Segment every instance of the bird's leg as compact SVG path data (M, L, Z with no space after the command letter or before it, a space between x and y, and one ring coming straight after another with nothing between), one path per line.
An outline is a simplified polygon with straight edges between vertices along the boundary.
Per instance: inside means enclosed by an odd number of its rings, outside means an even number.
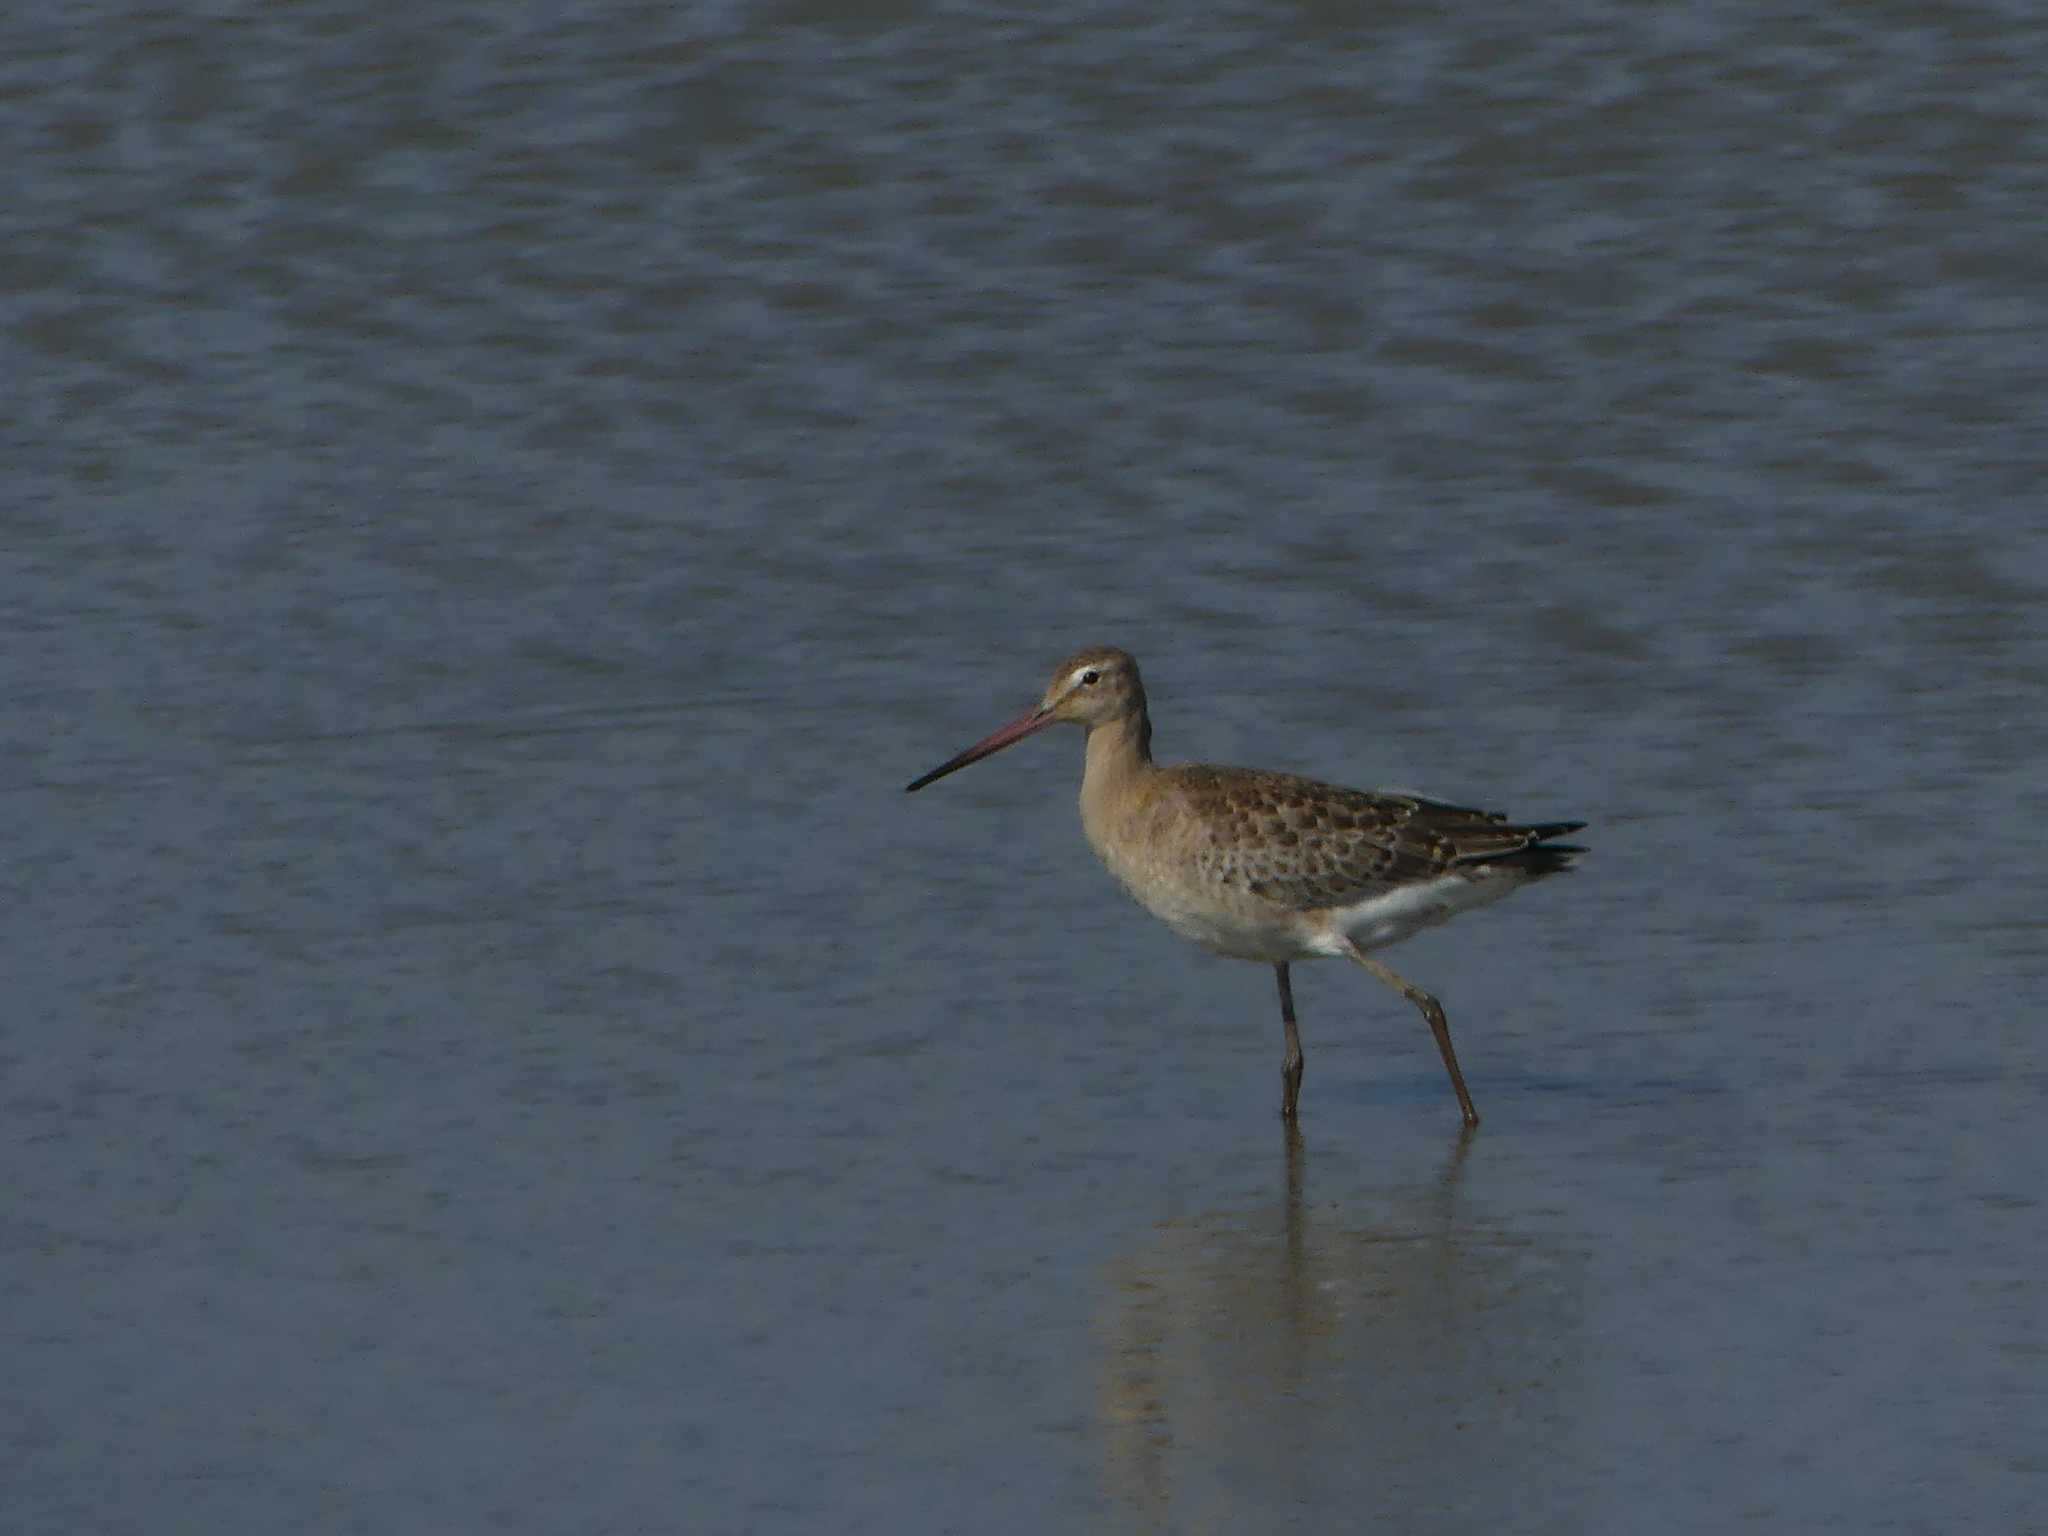
M1479 1121L1454 1052L1445 1015L1438 1001L1427 992L1407 981L1385 965L1375 960L1354 943L1348 946L1348 956L1382 982L1398 991L1419 1009L1429 1024L1447 1069L1467 1127L1476 1126Z
M1283 1060L1283 1118L1291 1122L1297 1118L1298 1098L1305 1062L1296 1021L1288 963L1275 963L1285 1035L1285 1054Z

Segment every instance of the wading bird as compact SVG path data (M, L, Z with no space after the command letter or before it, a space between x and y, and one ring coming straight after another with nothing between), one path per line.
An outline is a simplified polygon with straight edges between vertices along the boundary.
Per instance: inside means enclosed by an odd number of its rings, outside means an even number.
M1096 647L1081 650L1058 665L1039 705L906 786L912 792L1055 723L1078 723L1088 731L1080 807L1085 836L1100 859L1134 899L1179 934L1220 955L1270 963L1275 967L1284 1029L1282 1115L1295 1119L1304 1064L1290 984L1290 962L1315 957L1347 958L1407 998L1429 1022L1468 1128L1479 1121L1455 1055L1444 1012L1437 1000L1373 957L1372 952L1571 866L1583 849L1551 841L1586 825L1578 820L1513 825L1503 816L1395 792L1353 790L1278 772L1204 765L1160 766L1152 760L1148 705L1135 658L1120 649Z

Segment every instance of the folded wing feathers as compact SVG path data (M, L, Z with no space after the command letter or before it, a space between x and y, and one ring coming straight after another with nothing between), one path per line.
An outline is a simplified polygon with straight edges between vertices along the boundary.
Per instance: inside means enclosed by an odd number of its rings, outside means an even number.
M1260 851L1246 850L1243 860L1244 883L1256 895L1299 910L1347 905L1396 886L1433 879L1458 869L1493 864L1512 865L1530 878L1567 869L1578 848L1545 842L1585 825L1576 821L1516 825L1498 814L1408 796L1342 791L1340 800L1327 802L1314 813L1299 805L1276 809L1279 825L1295 839Z

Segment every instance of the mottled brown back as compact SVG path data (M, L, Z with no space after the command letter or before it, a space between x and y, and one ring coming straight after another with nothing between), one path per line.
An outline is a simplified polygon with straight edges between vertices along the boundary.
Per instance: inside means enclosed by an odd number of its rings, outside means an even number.
M1276 772L1188 765L1162 769L1163 786L1192 811L1205 836L1193 853L1198 867L1212 878L1289 909L1304 911L1346 906L1405 884L1429 880L1464 867L1511 860L1530 851L1547 857L1517 861L1530 879L1568 867L1571 848L1537 846L1580 827L1580 822L1513 825L1502 815L1401 794L1355 790Z

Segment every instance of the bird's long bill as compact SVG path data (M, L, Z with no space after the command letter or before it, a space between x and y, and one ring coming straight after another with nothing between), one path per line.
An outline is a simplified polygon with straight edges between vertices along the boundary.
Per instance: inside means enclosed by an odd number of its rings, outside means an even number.
M942 777L994 753L1053 723L1056 717L1048 711L1035 709L1006 724L934 769L906 785L906 792L914 792Z

